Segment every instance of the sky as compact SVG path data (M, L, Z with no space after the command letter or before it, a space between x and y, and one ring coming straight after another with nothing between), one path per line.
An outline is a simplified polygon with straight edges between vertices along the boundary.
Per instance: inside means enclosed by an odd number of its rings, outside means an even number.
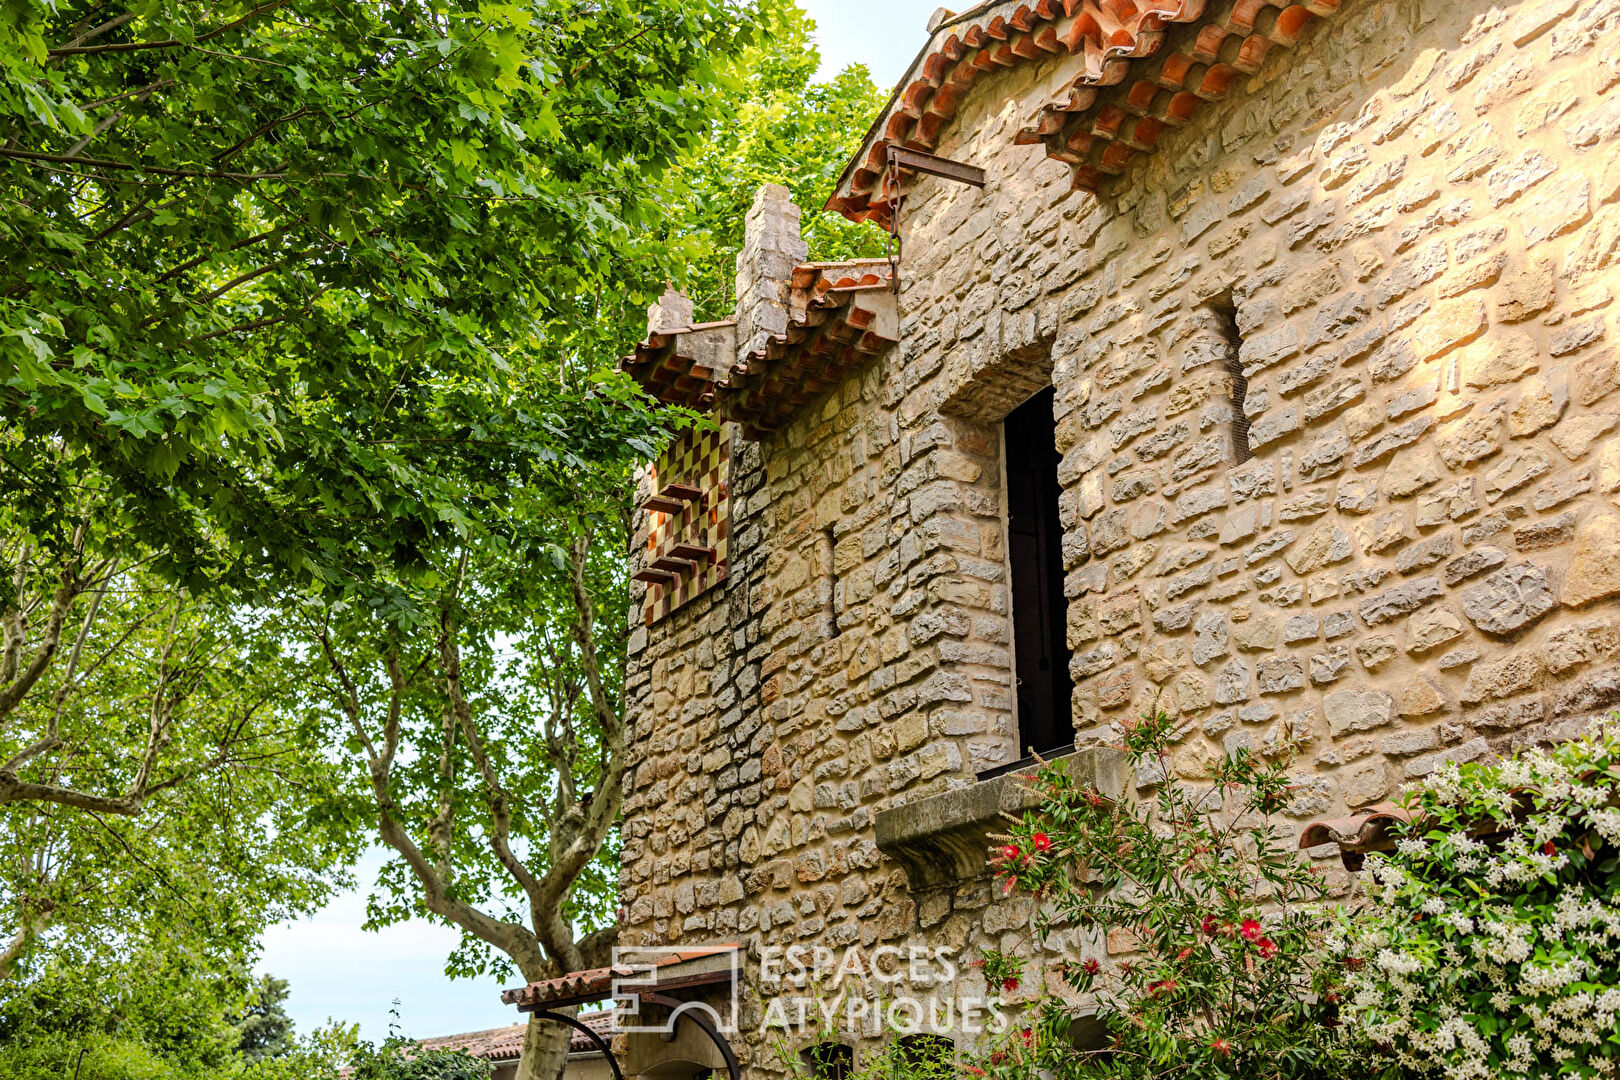
M818 39L822 60L821 75L828 78L851 63L867 64L876 85L891 90L926 41L926 25L930 16L940 5L937 0L799 0L801 6L818 23ZM979 0L957 0L951 10L965 11Z
M396 999L400 1033L422 1038L515 1024L519 1014L499 1002L500 985L490 980L449 980L443 975L444 961L458 940L453 931L426 923L401 924L380 932L363 932L365 898L383 858L373 853L356 871L362 888L339 897L313 917L273 927L265 936L259 969L290 981L289 1010L300 1033L307 1033L333 1019L360 1023L362 1037L378 1042L387 1036ZM817 22L824 79L853 63L865 63L877 85L891 89L925 41L927 19L939 5L937 0L800 0L800 4ZM976 0L959 0L956 10L964 10Z

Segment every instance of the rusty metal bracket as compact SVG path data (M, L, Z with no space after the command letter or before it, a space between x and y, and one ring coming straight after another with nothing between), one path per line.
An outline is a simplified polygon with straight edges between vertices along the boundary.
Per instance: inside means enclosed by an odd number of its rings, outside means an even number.
M892 168L909 170L939 177L978 188L985 187L986 177L984 169L926 153L891 144L886 149L887 160Z
M891 144L886 148L887 186L891 194L888 253L891 275L891 290L898 295L900 289L899 265L903 246L900 228L900 220L904 197L901 183L903 170L931 175L977 188L983 188L986 181L984 169Z

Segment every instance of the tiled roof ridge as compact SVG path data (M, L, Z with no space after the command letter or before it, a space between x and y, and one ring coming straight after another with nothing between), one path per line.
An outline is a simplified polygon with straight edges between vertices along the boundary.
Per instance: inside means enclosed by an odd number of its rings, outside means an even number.
M1114 59L1118 75L1104 71L1094 78L1088 56L1087 71L1067 88L1067 99L1048 102L1014 140L1022 144L1045 143L1048 156L1072 165L1076 190L1096 191L1108 176L1120 173L1134 153L1151 153L1166 128L1186 125L1203 102L1225 99L1238 74L1255 74L1273 45L1294 46L1313 17L1331 15L1339 9L1342 0L1308 0L1303 4L1280 0L1227 0L1218 14L1200 21L1206 9L1204 0L1187 0L1190 17L1170 18L1166 21L1198 25L1197 32L1178 39L1175 48L1164 51L1165 29L1144 34L1137 51L1118 54L1144 61L1133 65L1128 59ZM1098 87L1112 85L1123 87L1101 102Z
M877 314L871 300L855 303L856 298L890 291L894 266L885 258L798 263L791 269L786 300L787 326L723 370L684 361L673 346L681 336L736 327L735 319L651 332L620 365L663 400L704 408L719 400L723 417L742 421L752 437L774 430L808 400L823 392L842 371L881 351L899 337Z
M1272 44L1293 45L1312 16L1336 12L1341 0L1229 0L1220 17L1210 19L1155 65L1152 75L1134 81L1119 103L1098 104L1098 88L1123 84L1138 66L1131 61L1158 54L1171 24L1195 24L1204 18L1207 0L1037 0L1033 3L1004 0L945 22L936 30L848 166L827 206L854 220L888 226L892 194L887 188L884 157L890 144L931 152L979 74L1063 53L1084 58L1082 68L1046 102L1014 141L1047 144L1048 155L1072 165L1075 189L1094 191L1107 175L1119 172L1133 153L1152 150L1164 127L1186 123L1200 101L1224 98L1236 73L1255 71Z
M508 1026L414 1040L422 1050L461 1050L476 1058L492 1061L520 1057L527 1026L527 1021ZM610 1009L579 1015L575 1018L601 1036L612 1032L614 1012ZM570 1028L570 1052L594 1051L594 1045L583 1033Z
M871 300L864 306L854 302L858 296L888 294L892 288L892 265L886 260L864 260L847 263L805 263L794 267L789 302L789 323L785 332L767 337L762 345L743 356L720 390L723 414L744 422L746 436L757 439L779 427L808 402L831 388L847 369L860 365L898 339L898 331L884 324Z
M428 1049L459 1041L471 1041L491 1036L521 1032L526 1028L526 1023L514 1024L453 1034L444 1036L438 1036L414 1040L418 1045Z

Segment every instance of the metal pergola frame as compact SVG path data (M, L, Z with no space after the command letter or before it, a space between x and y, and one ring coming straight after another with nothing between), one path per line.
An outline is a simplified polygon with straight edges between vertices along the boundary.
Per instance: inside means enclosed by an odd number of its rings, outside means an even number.
M742 1080L740 1063L731 1045L709 1016L707 1007L687 1008L695 1003L650 990L629 990L619 996L633 996L641 1002L671 1009L671 1023L662 1037L668 1042L674 1038L676 1025L682 1017L688 1019L700 1029L719 1051L726 1065L729 1080ZM555 1010L608 1000L614 995L605 988L526 1005L519 1005L519 1009L538 1018L562 1023L583 1034L607 1061L615 1080L624 1080L620 1065L610 1046L600 1034L578 1019ZM657 991L663 991L718 984L736 978L736 971L729 970L705 972L659 981Z

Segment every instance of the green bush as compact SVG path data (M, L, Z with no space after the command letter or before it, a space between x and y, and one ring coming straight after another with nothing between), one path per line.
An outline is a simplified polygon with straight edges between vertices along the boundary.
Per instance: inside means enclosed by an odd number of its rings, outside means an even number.
M1169 763L1177 725L1163 714L1147 717L1125 733L1124 746L1135 774L1159 777L1154 799L1116 801L1077 783L1060 762L1043 768L1031 782L1040 802L992 853L1004 891L1025 890L1036 895L1035 952L1044 951L1053 930L1079 929L1081 947L1068 950L1061 968L1069 999L1043 993L1034 1029L1015 1029L984 1063L987 1073L1023 1076L1040 1069L1077 1077L1296 1080L1374 1075L1365 1066L1365 1046L1337 1022L1336 989L1342 970L1323 948L1332 922L1324 910L1321 876L1294 851L1293 828L1278 818L1290 799L1290 780L1283 762L1267 763L1242 751L1221 761L1203 782L1182 781ZM1020 985L1022 960L993 952L984 961L987 978L1011 992ZM1109 935L1135 942L1132 955L1115 959L1102 945ZM1075 1046L1070 1034L1083 1025L1103 1035L1093 1046ZM1044 991L1046 972L1027 977Z
M1453 1078L1536 1077L1611 1077L1620 1073L1620 731L1610 727L1547 751L1534 751L1498 763L1449 766L1408 801L1414 817L1388 856L1369 855L1364 873L1371 904L1347 919L1346 944L1361 963L1351 982L1349 1014L1415 1075Z
M490 1063L457 1050L421 1050L414 1041L391 1036L378 1048L362 1043L353 1059L349 1080L487 1080L492 1070Z
M72 1036L62 1033L42 1033L26 1039L8 1040L0 1049L0 1079L14 1080L131 1080L200 1080L201 1074L167 1061L142 1042L99 1032L90 1032L80 1036Z

